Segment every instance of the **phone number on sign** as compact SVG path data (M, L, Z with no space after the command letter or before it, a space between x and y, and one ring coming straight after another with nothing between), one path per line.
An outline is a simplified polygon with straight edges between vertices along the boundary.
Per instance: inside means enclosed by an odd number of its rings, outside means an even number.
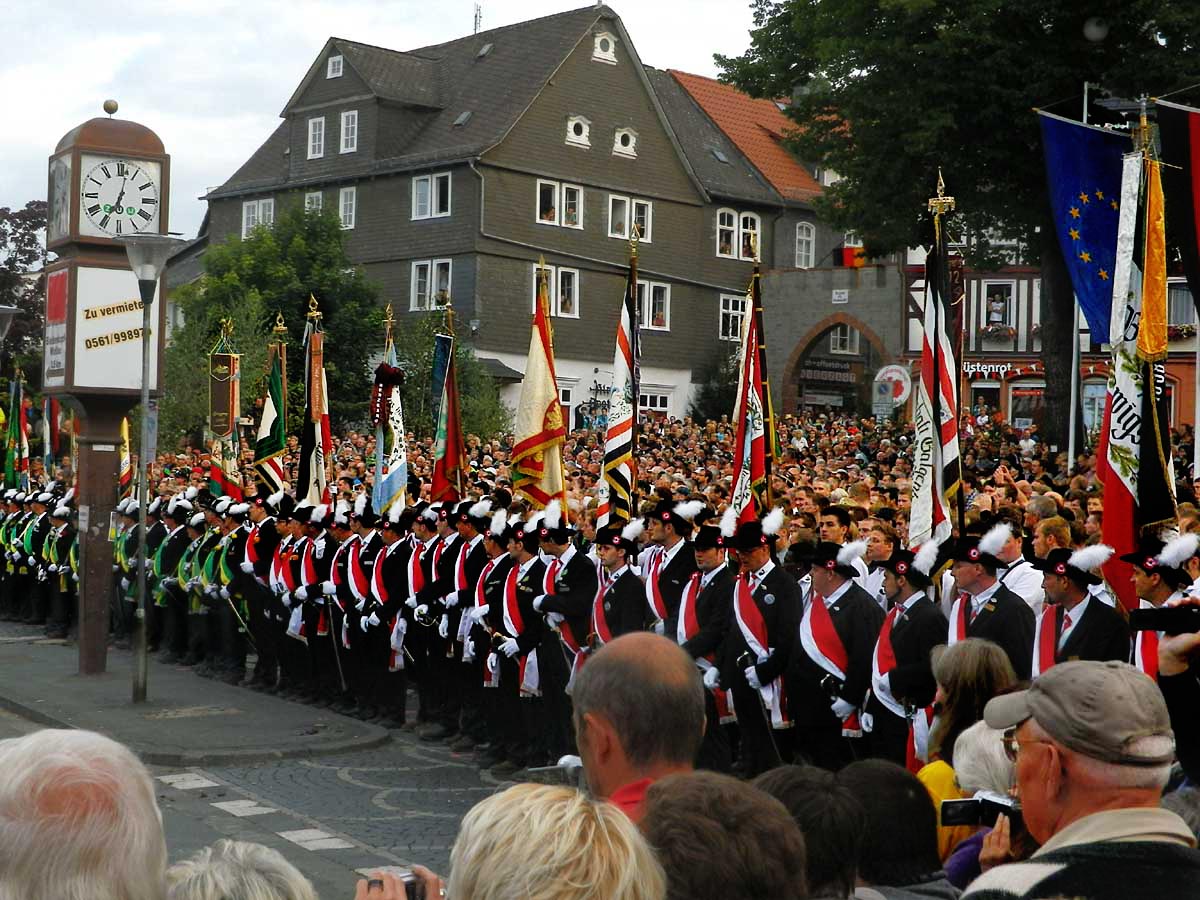
M140 340L142 336L142 328L135 328L115 332L85 339L85 348L89 350L115 345L126 342Z

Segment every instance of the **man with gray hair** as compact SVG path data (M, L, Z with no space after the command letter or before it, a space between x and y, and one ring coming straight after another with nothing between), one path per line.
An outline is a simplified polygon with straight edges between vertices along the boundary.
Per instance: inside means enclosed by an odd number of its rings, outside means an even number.
M1200 896L1200 857L1193 834L1180 817L1158 806L1175 751L1168 709L1156 684L1135 668L1122 662L1072 661L1058 664L1036 679L1027 690L994 697L983 712L988 726L1005 731L1006 752L1015 761L1017 786L1026 829L1042 845L1029 860L992 868L973 882L964 897L988 900L1007 898L1081 897L1097 900Z
M317 900L317 895L310 881L276 850L257 843L222 839L186 860L175 864L167 871L167 900Z
M78 730L44 730L0 743L0 869L0 900L161 900L165 891L166 846L152 779L144 766L129 749L97 733Z

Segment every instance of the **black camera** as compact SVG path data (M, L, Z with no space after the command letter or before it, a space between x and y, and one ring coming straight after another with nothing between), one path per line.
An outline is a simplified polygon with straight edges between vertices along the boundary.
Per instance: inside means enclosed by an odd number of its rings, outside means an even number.
M1129 615L1130 629L1134 631L1160 631L1169 636L1200 632L1200 605L1179 606L1132 610Z
M981 826L994 827L999 815L1004 813L1014 825L1019 823L1021 815L1020 808L1014 800L1004 800L994 797L976 797L971 799L943 800L940 806L940 823L941 827L960 826Z

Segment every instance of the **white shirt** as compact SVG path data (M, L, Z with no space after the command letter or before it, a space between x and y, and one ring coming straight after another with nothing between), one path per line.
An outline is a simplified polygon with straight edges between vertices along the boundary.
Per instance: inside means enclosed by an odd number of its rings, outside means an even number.
M1023 599L1031 608L1036 616L1040 614L1044 604L1044 592L1042 587L1043 573L1023 557L1019 557L998 574L998 578L1004 586Z
M977 615L980 611L993 597L1000 587L1000 582L998 581L978 594L970 596L972 616Z
M1075 629L1085 612L1091 598L1091 594L1085 594L1084 599L1072 609L1066 611L1064 619L1064 624L1068 615L1070 620L1070 624L1063 628L1058 641L1058 649L1061 650L1066 643L1070 635Z
M707 572L703 572L699 585L699 591L703 591L723 568L725 568L724 563Z
M775 568L775 563L769 559L759 570L751 573L749 580L751 592L755 590Z

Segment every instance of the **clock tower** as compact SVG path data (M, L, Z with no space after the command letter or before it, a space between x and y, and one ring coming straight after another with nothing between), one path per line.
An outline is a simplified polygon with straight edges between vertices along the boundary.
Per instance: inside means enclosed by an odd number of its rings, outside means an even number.
M79 666L83 675L105 671L113 547L108 539L110 516L117 500L121 419L141 400L143 308L138 281L130 268L123 239L140 234L165 234L168 228L170 160L159 137L144 125L116 118L117 102L110 100L103 105L108 117L95 117L71 130L59 141L49 160L47 248L59 257L47 266L43 377L45 392L59 397L79 414L78 502L81 555L80 587ZM149 388L158 396L165 314L160 295L156 294L150 317Z

